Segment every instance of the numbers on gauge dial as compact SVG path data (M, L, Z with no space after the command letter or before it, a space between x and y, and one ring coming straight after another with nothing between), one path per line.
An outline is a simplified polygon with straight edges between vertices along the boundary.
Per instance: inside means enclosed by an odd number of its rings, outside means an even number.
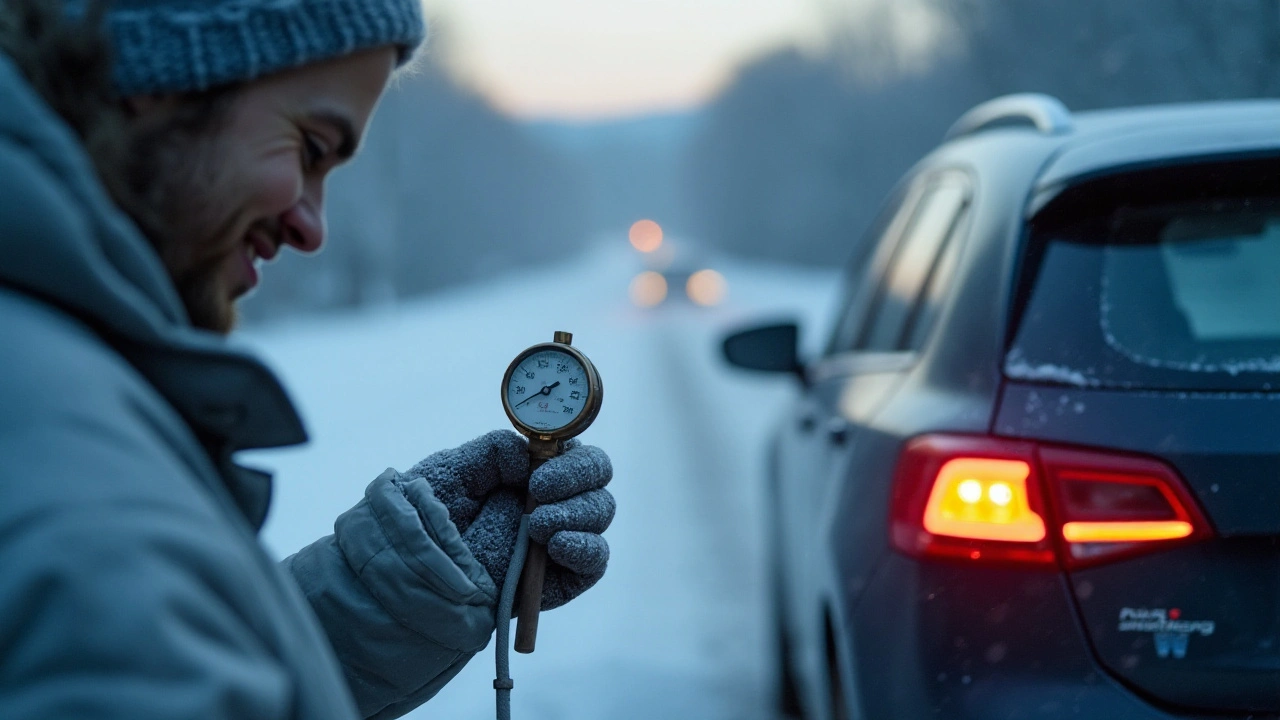
M506 391L509 404L517 418L527 426L540 430L552 431L566 426L578 417L587 403L589 391L585 368L573 356L554 350L542 350L523 359L512 374Z

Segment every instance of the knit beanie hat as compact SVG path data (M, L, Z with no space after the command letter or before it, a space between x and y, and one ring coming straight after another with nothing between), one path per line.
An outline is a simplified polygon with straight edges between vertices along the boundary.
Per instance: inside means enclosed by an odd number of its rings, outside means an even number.
M115 51L114 83L121 96L191 92L226 84L247 81L279 71L380 46L396 46L399 66L408 61L426 36L421 0L110 0L106 12L106 23ZM72 0L69 9L85 0Z

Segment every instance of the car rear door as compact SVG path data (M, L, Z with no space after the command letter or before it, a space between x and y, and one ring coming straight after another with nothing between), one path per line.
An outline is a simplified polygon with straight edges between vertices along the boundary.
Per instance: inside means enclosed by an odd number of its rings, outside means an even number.
M908 224L923 189L918 183L906 183L888 203L870 233L856 250L847 272L836 328L821 358L805 367L806 387L779 432L773 463L775 481L772 497L778 519L777 554L789 634L796 646L795 658L804 659L814 657L813 645L821 641L812 621L819 548L814 523L826 486L831 454L848 426L838 407L847 372L840 369L847 363L847 351L852 348L858 328L868 309L876 282L876 268L884 263ZM805 671L800 677L812 675Z
M889 397L913 364L931 318L930 294L937 290L959 243L957 239L972 193L967 175L956 170L925 173L908 185L900 208L851 275L844 305L825 357L807 369L812 385L797 425L806 442L806 458L793 458L805 474L793 476L783 489L789 543L799 558L791 602L815 612L798 614L805 627L795 629L810 647L823 641L817 609L832 586L832 573L839 563L830 554L833 505L844 487L859 433ZM876 543L866 548L867 562L858 565L868 574ZM817 647L811 647L807 657L821 657ZM843 578L839 583L856 582L856 578Z

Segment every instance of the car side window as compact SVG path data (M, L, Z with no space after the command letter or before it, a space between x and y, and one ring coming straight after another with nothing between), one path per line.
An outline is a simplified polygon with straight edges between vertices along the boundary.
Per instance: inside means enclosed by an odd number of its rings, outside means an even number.
M967 200L957 217L931 272L924 289L903 331L900 347L909 350L920 350L924 345L936 318L940 314L946 294L959 263L960 252L963 245L965 221L969 211L969 204Z
M912 343L923 340L923 332L917 334L914 329L921 326L921 303L926 301L924 294L939 268L948 239L953 235L968 204L970 195L968 179L960 172L947 172L930 180L914 210L909 224L893 251L893 256L876 289L868 318L855 345L855 351L888 352L914 349Z
M859 245L847 270L837 320L824 354L829 356L852 351L861 333L868 306L875 290L879 269L887 263L898 240L909 221L920 195L921 183L913 182L904 184L892 195Z

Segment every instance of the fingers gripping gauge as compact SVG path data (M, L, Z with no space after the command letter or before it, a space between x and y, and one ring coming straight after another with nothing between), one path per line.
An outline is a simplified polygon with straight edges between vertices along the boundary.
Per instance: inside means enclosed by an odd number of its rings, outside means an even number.
M504 410L517 430L529 438L530 466L531 473L547 460L560 454L564 442L587 429L599 413L603 392L600 376L591 361L581 351L571 346L572 334L556 331L553 342L535 345L520 353L507 369L502 386L502 399ZM546 547L531 541L518 588L518 620L514 646L517 652L528 653L534 651L546 559ZM526 500L525 514L531 513L538 505L530 493Z

